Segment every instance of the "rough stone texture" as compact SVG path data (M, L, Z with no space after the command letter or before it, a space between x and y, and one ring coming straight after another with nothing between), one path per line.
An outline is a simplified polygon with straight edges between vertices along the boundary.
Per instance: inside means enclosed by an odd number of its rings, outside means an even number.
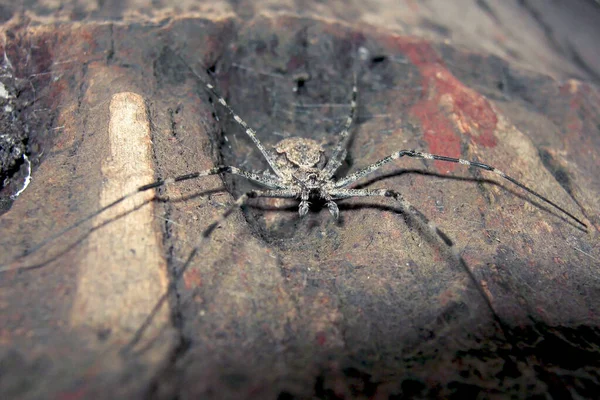
M418 18L439 6L434 1L427 10L415 4L381 17L401 21L405 35L367 26L374 18L354 4L343 10L333 1L325 16L354 12L353 25L329 19L272 12L273 4L242 2L234 9L227 3L185 8L179 17L160 7L134 15L124 2L122 11L82 2L77 10L38 11L36 16L7 17L3 30L19 43L7 42L6 49L28 49L36 64L18 56L11 59L19 76L44 76L35 83L37 124L36 144L34 182L0 218L0 391L10 398L298 398L525 397L550 394L556 397L592 397L599 387L599 263L599 92L594 82L558 79L531 70L496 56L519 43L482 34L482 46L470 47L466 28L451 41L434 40L455 31ZM238 179L212 177L159 189L156 202L144 202L142 196L119 216L103 215L61 235L61 231L105 205L107 187L129 178L106 166L120 156L111 151L114 101L126 92L146 104L135 120L150 127L153 163L139 159L160 178L206 169L220 162L259 171L267 166L252 143L205 92L193 71L206 78L206 70L214 71L216 87L268 146L293 135L312 138L330 149L347 114L353 71L358 73L359 109L345 172L364 166L402 148L412 148L486 162L531 186L589 223L589 234L503 180L453 164L404 159L383 169L360 185L397 189L453 239L469 270L459 265L438 237L431 237L387 199L362 199L340 202L341 222L335 223L325 209L298 220L296 202L260 199L232 215L205 241L200 234L250 184ZM595 76L556 53L550 66L538 69L562 78L573 75ZM148 243L162 231L161 251L147 260L132 243ZM146 222L145 234L116 235ZM185 260L197 245L198 254L184 271ZM167 273L174 288L165 297ZM307 3L312 12L323 6ZM64 21L50 26L50 17Z

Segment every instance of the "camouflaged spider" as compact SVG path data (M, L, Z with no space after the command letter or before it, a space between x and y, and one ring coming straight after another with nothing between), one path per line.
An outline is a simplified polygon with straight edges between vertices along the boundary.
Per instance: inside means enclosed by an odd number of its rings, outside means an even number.
M311 139L303 138L287 138L274 145L274 151L268 151L256 136L256 132L240 117L216 91L214 87L194 73L207 89L228 112L254 143L260 151L274 173L257 174L232 166L219 166L206 170L158 180L143 186L105 206L67 229L72 229L83 222L96 216L117 204L141 192L187 180L218 174L231 174L243 177L264 187L269 190L250 190L242 195L218 218L203 231L203 238L208 238L212 231L237 208L242 206L251 198L287 198L299 200L299 214L302 218L309 212L310 200L318 199L324 202L335 219L339 218L339 210L336 201L353 197L386 197L395 199L404 215L410 214L432 234L442 239L452 250L455 256L460 260L452 242L438 227L412 205L398 191L386 189L354 189L348 187L363 177L370 174L390 162L405 156L415 158L444 161L482 169L500 176L565 214L586 229L585 223L555 203L492 166L479 162L426 153L415 150L400 150L374 163L338 180L333 177L346 158L349 133L356 111L357 85L355 76L350 105L350 111L333 152L328 159L325 155L325 151L321 144ZM186 268L201 246L197 245L187 259L182 271Z
M159 187L177 182L217 174L226 173L241 176L269 189L267 190L250 190L241 196L215 221L204 230L203 236L208 237L214 229L238 207L243 206L249 198L267 197L274 198L287 198L299 200L299 214L302 218L308 213L311 199L323 200L334 218L339 218L339 209L335 201L353 197L389 197L397 201L403 214L410 213L427 226L430 231L441 238L449 246L453 246L452 241L397 191L385 189L353 189L347 187L386 164L404 156L423 159L444 161L479 168L496 174L518 186L571 218L586 229L586 224L563 208L492 166L479 162L426 153L414 150L400 150L372 164L338 180L333 177L346 158L349 133L356 111L357 85L355 76L350 105L350 111L339 137L337 145L329 158L325 157L325 151L319 143L311 139L297 137L284 139L274 146L274 152L267 150L256 136L256 132L240 117L216 91L213 85L205 82L198 76L208 90L244 130L260 151L274 173L257 174L232 166L218 166L207 170L158 181L138 188L137 192ZM132 193L115 202L122 201Z

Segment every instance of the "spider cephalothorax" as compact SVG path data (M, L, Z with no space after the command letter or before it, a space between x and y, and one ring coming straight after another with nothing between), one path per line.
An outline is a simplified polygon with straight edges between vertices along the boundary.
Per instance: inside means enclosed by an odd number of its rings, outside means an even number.
M281 141L276 145L274 147L277 153L283 155L283 157L278 157L278 161L282 164L289 163L297 167L306 169L316 167L319 162L324 158L324 150L321 144L311 139L303 138L288 138Z

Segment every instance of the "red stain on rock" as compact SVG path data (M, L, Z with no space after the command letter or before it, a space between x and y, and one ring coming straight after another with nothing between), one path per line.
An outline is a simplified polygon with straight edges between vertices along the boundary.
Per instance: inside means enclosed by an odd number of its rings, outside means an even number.
M429 146L429 152L440 155L444 155L454 157L460 157L461 153L461 145L459 136L454 131L447 118L439 113L433 101L426 100L420 102L413 106L411 110L412 114L419 118L423 131L424 138L427 142ZM457 164L452 164L440 161L434 161L435 168L441 171L453 171Z
M494 133L497 123L497 118L490 104L483 96L462 84L445 66L440 58L428 42L415 41L399 37L395 37L392 44L394 48L404 53L419 70L421 75L421 80L420 84L425 93L419 101L412 106L411 113L419 119L423 132L424 138L427 142L431 153L461 158L461 150L462 134L467 134L472 141L481 146L488 147L494 147L497 143ZM435 161L435 167L442 172L454 170L458 165L440 161Z

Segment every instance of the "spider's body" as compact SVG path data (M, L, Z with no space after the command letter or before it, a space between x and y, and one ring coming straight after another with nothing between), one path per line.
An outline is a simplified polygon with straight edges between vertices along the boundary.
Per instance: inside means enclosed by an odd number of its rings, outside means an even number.
M300 216L306 215L309 209L309 199L313 198L328 199L327 191L329 188L329 181L323 174L323 168L325 159L324 150L321 145L312 139L300 138L289 138L281 141L274 147L276 154L274 161L279 171L280 175L281 187L285 188L294 193L296 198L301 200L299 207L299 212ZM330 201L328 204L333 203L332 207L337 208L334 203ZM338 216L337 212L334 216Z
M280 141L274 148L276 152L275 162L281 174L281 188L285 188L294 193L296 198L300 200L299 213L302 218L309 210L310 199L317 199L325 201L330 211L336 219L339 215L339 210L331 195L335 181L325 171L326 162L325 151L321 144L311 139L303 138L290 138Z
M289 169L288 173L292 174L298 170L308 170L316 167L319 162L323 160L324 150L322 146L312 139L300 138L289 138L281 141L273 147L277 153L283 156L277 158L278 167Z
M281 173L281 180L283 187L300 191L304 190L313 191L318 189L327 182L322 179L321 173L322 163L325 160L324 151L318 143L310 139L298 138L289 138L280 142L274 147L277 154L275 158L275 163Z

